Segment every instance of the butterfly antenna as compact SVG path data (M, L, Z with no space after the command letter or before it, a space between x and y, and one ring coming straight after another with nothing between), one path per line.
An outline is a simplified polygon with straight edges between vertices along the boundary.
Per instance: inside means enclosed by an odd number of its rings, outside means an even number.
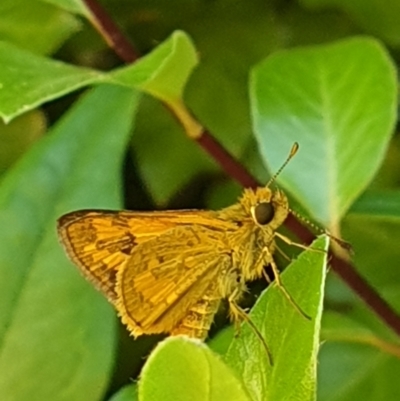
M299 220L305 223L310 227L317 231L319 233L327 235L327 236L335 242L341 247L346 250L351 254L355 253L354 252L351 244L348 242L335 236L328 231L315 224L303 216L296 212L291 209L289 209L290 213L296 217Z
M275 174L272 176L266 185L266 187L269 187L276 179L289 162L295 155L297 152L299 148L299 145L296 141L293 145L289 154L285 161Z

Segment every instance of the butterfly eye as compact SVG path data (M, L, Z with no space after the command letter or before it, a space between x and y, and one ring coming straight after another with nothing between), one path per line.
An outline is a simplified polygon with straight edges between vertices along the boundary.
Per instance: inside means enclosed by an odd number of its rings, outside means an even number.
M259 225L265 225L269 223L273 219L274 215L274 209L271 203L265 202L261 203L260 203L255 207L254 212L254 217L256 221Z

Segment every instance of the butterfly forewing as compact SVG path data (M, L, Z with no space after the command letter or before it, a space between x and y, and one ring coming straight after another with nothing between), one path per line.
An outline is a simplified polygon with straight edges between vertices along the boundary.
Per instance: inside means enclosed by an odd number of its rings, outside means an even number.
M132 234L126 218L114 213L105 213L86 211L81 211L68 214L59 219L58 226L59 235L71 259L78 265L85 276L89 278L98 289L102 290L109 300L115 302L115 288L116 273L121 266L125 263L133 248L137 243L137 239Z
M203 211L193 211L189 210L165 212L141 212L93 210L83 210L64 215L58 221L58 230L59 236L69 256L80 269L85 276L114 303L116 299L115 286L117 272L126 262L137 245L155 238L173 228L180 225L198 224L213 227L216 223L222 230L226 222L215 219L215 212Z

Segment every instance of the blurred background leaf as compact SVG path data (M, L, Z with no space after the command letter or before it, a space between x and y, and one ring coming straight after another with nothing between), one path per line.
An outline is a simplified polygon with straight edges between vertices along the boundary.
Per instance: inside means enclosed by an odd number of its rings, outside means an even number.
M50 54L58 50L60 46L82 27L78 19L72 14L66 12L57 7L34 0L3 0L0 5L0 13L2 17L0 21L0 40L12 42L23 48L39 54Z
M275 172L282 163L282 155L301 137L300 149L296 157L279 177L279 181L304 205L312 216L330 229L335 234L339 234L337 225L349 207L371 181L383 160L395 124L397 99L397 86L395 69L385 51L377 42L364 38L357 38L325 46L292 50L274 54L253 71L251 83L251 99L254 105L253 112L254 126L262 155ZM368 98L368 106L362 101Z
M121 204L120 168L137 100L130 90L103 86L84 98L52 131L46 138L31 149L2 180L0 191L0 220L7 229L1 231L0 248L0 394L4 400L80 400L85 392L85 400L98 400L107 386L113 364L115 348L115 331L114 312L102 296L81 278L76 268L68 261L57 240L55 222L62 214L72 210L91 207L118 208ZM99 160L103 160L103 169L98 167ZM114 102L106 102L111 96Z
M342 11L348 15L361 27L365 30L387 42L391 46L399 48L400 43L400 33L397 26L400 22L400 3L391 1L377 2L374 0L355 0L351 1L341 0L300 0L300 2L312 9L335 8Z

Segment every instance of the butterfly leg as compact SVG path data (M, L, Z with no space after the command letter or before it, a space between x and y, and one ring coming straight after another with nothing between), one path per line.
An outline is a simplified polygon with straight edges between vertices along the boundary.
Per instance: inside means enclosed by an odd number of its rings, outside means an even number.
M317 252L319 252L325 254L327 253L327 251L319 249L315 249L309 246L292 241L291 239L277 232L276 231L274 235L281 239L281 240L285 242L289 245L298 247L299 248L305 250L311 250Z
M299 314L306 318L307 320L311 320L311 317L304 312L289 293L286 288L283 284L281 280L280 273L276 264L270 252L266 246L263 251L266 255L266 259L268 260L274 275L276 284L283 294L288 300ZM264 276L268 282L270 281L268 276L266 274L264 270L263 273Z
M273 365L273 361L272 354L265 340L260 332L256 326L245 311L238 305L236 301L240 298L241 294L239 289L241 287L237 287L231 294L228 298L228 300L230 311L230 315L231 319L234 323L237 329L239 324L243 321L247 323L259 339L264 347L268 357L271 367Z

